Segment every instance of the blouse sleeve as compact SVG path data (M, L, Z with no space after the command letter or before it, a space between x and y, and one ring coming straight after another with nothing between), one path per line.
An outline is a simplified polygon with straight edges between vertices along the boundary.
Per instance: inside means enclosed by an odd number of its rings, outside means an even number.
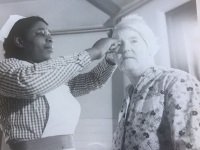
M1 96L17 98L36 98L43 95L53 89L70 80L74 77L78 75L87 65L91 63L89 54L85 51L78 53L68 57L60 57L39 63L30 64L30 63L13 58L9 59L5 59L5 60L0 62L0 94Z
M200 88L199 90L200 85L198 81L192 77L188 75L186 77L180 78L177 80L169 90L169 92L167 95L168 111L169 115L168 116L171 128L171 131L172 139L175 145L174 144L176 150L199 150L200 148L200 141L199 143L200 135Z
M94 68L89 72L88 73L80 74L68 82L68 84L70 88L72 95L76 97L79 96L86 94L87 94L91 91L99 88L110 78L116 67L116 65L109 65L104 58L102 62L101 62Z

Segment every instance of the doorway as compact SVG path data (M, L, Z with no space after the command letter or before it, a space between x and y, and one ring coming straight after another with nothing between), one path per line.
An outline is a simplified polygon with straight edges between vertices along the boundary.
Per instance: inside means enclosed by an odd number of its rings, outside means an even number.
M200 81L200 62L198 58L198 57L200 53L200 46L197 46L200 40L200 33L198 27L197 15L196 2L195 0L192 0L166 13L167 28L168 32L169 44L170 51L171 67L183 70L192 74L198 78Z

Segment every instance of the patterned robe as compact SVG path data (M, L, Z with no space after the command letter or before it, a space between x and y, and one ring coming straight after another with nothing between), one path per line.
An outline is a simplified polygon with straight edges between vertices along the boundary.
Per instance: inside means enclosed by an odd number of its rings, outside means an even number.
M113 150L200 150L200 83L193 77L187 73L179 70L152 67L146 70L145 72L140 78L136 86L128 85L126 97L123 103L122 108L119 114L119 120L118 125L114 133Z

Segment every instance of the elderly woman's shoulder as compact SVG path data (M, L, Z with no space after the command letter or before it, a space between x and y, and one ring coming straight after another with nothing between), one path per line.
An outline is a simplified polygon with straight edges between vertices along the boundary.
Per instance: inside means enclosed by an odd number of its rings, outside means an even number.
M190 81L194 82L198 82L199 84L199 80L193 75L185 71L178 69L172 68L162 67L158 67L160 71L161 69L162 71L162 76L164 77L168 77L166 78L170 79L174 81L178 81L177 80L181 82L185 82L187 81L192 82Z
M163 73L167 75L178 76L193 76L191 74L183 70L178 69L174 68L166 67L160 67L159 65L158 69L161 70L162 70Z

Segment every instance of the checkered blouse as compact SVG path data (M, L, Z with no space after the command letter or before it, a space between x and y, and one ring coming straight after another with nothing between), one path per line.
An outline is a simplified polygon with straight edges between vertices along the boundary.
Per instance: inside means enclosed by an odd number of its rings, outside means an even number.
M39 63L31 64L25 61L19 60L14 58L6 59L0 62L0 122L1 128L5 135L7 143L11 142L29 140L33 139L40 138L45 128L48 119L49 113L49 106L46 98L44 94L61 85L64 84L68 85L70 89L73 96L78 96L89 93L90 91L100 87L110 76L114 70L115 67L110 65L104 60L99 64L93 70L88 73L80 74L80 71L91 63L89 54L85 51L75 54L70 57L60 57Z

